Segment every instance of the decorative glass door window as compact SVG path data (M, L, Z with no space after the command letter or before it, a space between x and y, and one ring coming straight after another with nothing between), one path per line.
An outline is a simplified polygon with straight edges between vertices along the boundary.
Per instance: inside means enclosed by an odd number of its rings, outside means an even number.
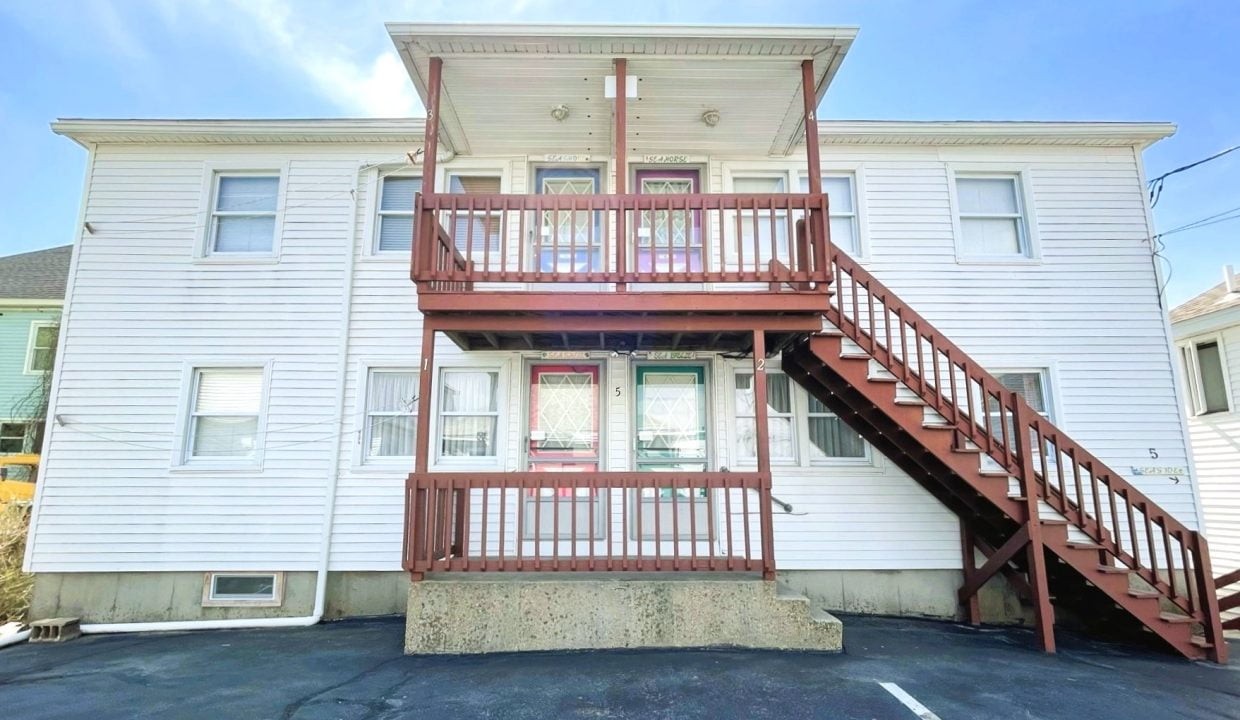
M638 218L636 258L638 272L700 272L703 268L701 211L675 210L642 210ZM698 170L640 170L636 172L637 189L640 194L657 195L679 195L696 193L698 186Z
M530 368L530 407L527 455L529 470L536 472L594 472L599 470L599 367L595 365L537 365ZM524 537L532 538L536 528L540 538L570 537L575 527L577 539L589 538L589 529L593 524L596 539L601 538L604 525L605 510L598 494L587 488L542 488L528 491L526 498ZM590 513L594 509L593 523Z
M545 210L539 214L532 238L533 251L531 256L537 264L537 270L544 272L596 272L605 270L601 249L603 242L599 213L581 210ZM544 195L593 195L598 193L600 180L599 170L590 168L543 168L536 171L537 193Z
M636 466L638 471L671 472L705 472L708 464L705 371L702 366L639 366L637 370L636 441ZM673 539L673 528L680 527L682 537L687 537L691 527L706 528L710 520L706 489L642 488L637 499L643 538L654 538L657 527L659 539ZM637 525L635 512L631 530L636 536Z

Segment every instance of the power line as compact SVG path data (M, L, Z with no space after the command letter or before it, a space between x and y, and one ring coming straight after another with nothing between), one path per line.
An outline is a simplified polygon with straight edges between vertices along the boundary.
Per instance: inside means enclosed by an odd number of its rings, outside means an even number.
M1211 161L1232 152L1240 149L1240 145L1235 145L1212 155L1189 164L1179 167L1148 181L1150 196L1151 208L1156 205L1161 195L1165 179L1172 175L1176 174Z
M1185 231L1197 229L1211 225L1236 219L1240 219L1240 205L1221 212L1192 221L1155 235L1155 239L1160 239L1167 236Z

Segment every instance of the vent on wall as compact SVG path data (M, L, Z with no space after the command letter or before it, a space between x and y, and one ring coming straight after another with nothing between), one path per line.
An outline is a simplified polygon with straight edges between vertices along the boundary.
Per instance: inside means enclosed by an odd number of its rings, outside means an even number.
M245 606L252 607L277 607L282 605L284 584L284 572L207 572L204 577L204 585L202 606L207 607Z

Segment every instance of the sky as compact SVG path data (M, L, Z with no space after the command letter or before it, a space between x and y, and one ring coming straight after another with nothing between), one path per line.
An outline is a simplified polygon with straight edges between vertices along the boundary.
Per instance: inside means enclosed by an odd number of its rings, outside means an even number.
M1240 2L1224 0L1099 0L1068 2L974 0L757 2L725 0L602 3L514 0L380 2L308 0L5 0L0 9L0 154L0 255L72 242L82 186L85 150L48 130L56 117L188 118L244 117L402 117L423 112L384 29L384 21L589 22L860 25L860 33L820 109L820 117L838 119L1171 121L1179 132L1145 151L1146 173L1151 178L1240 142ZM1168 302L1173 306L1221 281L1223 264L1240 265L1240 219L1164 237ZM1154 212L1160 233L1240 205L1240 151L1168 179Z

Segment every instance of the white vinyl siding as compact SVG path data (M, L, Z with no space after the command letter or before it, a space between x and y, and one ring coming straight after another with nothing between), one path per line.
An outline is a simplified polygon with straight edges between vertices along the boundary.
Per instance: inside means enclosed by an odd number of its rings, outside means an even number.
M422 181L421 177L389 176L380 179L379 200L377 212L377 229L374 249L376 253L407 253L411 250L415 224L414 220L415 198L422 188Z
M412 371L402 370L370 369L368 376L365 425L363 433L364 460L414 459L415 433L417 420L418 374Z
M265 174L255 173L242 174L218 173L215 178L209 250L209 254L272 254L275 240L279 184L280 180L278 173Z
M1023 258L1030 256L1030 247L1021 199L1020 178L1015 175L975 175L957 174L955 179L962 255L968 258L986 259Z

